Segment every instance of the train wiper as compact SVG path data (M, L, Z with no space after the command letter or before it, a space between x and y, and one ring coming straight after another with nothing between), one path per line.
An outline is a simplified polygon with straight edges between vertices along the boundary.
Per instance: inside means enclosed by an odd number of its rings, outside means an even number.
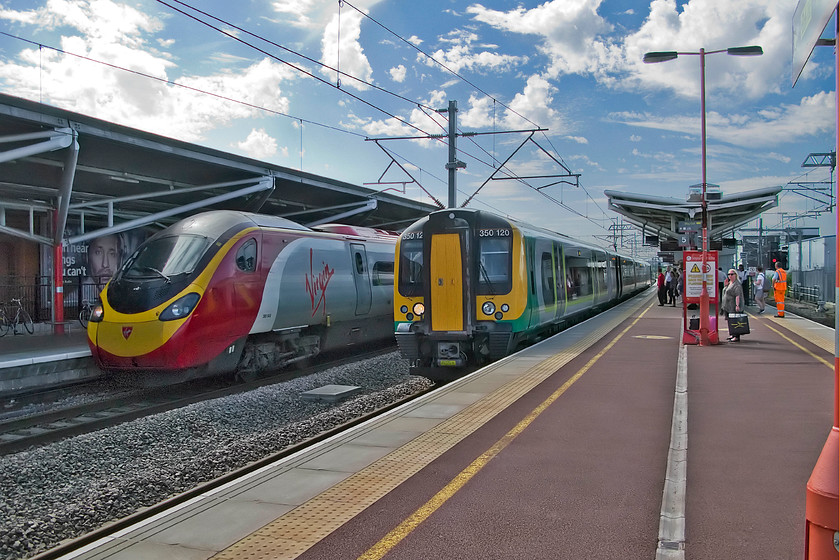
M148 266L142 268L145 270L149 270L157 274L161 277L165 279L166 283L171 283L171 278L167 275L161 271L156 268Z
M489 277L489 275L484 265L479 260L479 265L480 271L484 279L488 286L490 293L489 295L494 296L496 295L493 289L493 284Z

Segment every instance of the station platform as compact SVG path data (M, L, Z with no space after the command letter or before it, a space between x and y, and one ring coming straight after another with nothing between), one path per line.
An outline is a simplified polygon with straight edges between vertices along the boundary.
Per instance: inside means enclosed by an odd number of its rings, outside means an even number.
M796 318L751 317L752 332L739 342L706 347L681 345L681 308L657 306L653 296L642 296L354 428L99 541L71 557L82 559L263 559L570 558L802 558L804 553L806 484L832 424L834 330Z
M17 335L9 333L0 338L0 395L10 395L46 386L59 385L102 375L92 360L86 333L79 324L65 328L65 334L54 334L48 326L38 324L34 334L22 333Z

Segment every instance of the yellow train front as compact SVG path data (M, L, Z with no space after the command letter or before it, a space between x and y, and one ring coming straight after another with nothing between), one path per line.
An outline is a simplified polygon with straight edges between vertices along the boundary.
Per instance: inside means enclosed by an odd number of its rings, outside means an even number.
M507 355L528 344L554 334L564 327L614 303L648 285L645 272L636 268L644 265L550 231L532 227L483 211L467 209L449 209L432 213L404 230L396 249L394 304L396 341L403 356L411 361L413 373L439 379L457 376L459 370L491 362Z

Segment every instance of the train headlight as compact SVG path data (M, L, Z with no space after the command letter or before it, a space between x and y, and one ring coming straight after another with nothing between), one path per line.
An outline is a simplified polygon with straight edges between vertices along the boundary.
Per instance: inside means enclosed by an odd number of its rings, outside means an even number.
M415 316L421 316L423 315L425 311L425 307L423 303L422 302L418 302L413 305L412 310Z
M495 312L496 308L494 304L494 303L487 301L482 304L482 311L485 315L490 316Z
M199 294L195 293L189 293L169 305L159 316L159 320L166 321L182 319L188 316L195 308L200 298Z
M93 306L89 320L91 322L102 322L104 317L104 309L101 304L97 304Z

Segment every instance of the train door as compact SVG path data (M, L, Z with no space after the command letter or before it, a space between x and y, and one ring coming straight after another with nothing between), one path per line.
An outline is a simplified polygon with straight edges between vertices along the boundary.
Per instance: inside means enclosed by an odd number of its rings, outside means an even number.
M367 262L366 250L364 245L350 243L351 250L353 274L356 292L356 304L355 315L364 315L368 314L371 308L371 288L370 275Z
M461 237L458 233L434 234L431 241L431 255L430 268L431 282L429 294L430 298L432 331L464 331L463 281Z
M538 239L534 245L534 267L537 285L535 287L536 308L537 312L532 315L531 322L532 326L545 323L550 321L556 316L557 294L557 282L555 277L556 269L554 262L553 246L550 241Z
M562 317L565 313L568 286L564 263L563 248L561 245L555 243L553 246L554 258L555 276L557 300L557 309L556 318Z

